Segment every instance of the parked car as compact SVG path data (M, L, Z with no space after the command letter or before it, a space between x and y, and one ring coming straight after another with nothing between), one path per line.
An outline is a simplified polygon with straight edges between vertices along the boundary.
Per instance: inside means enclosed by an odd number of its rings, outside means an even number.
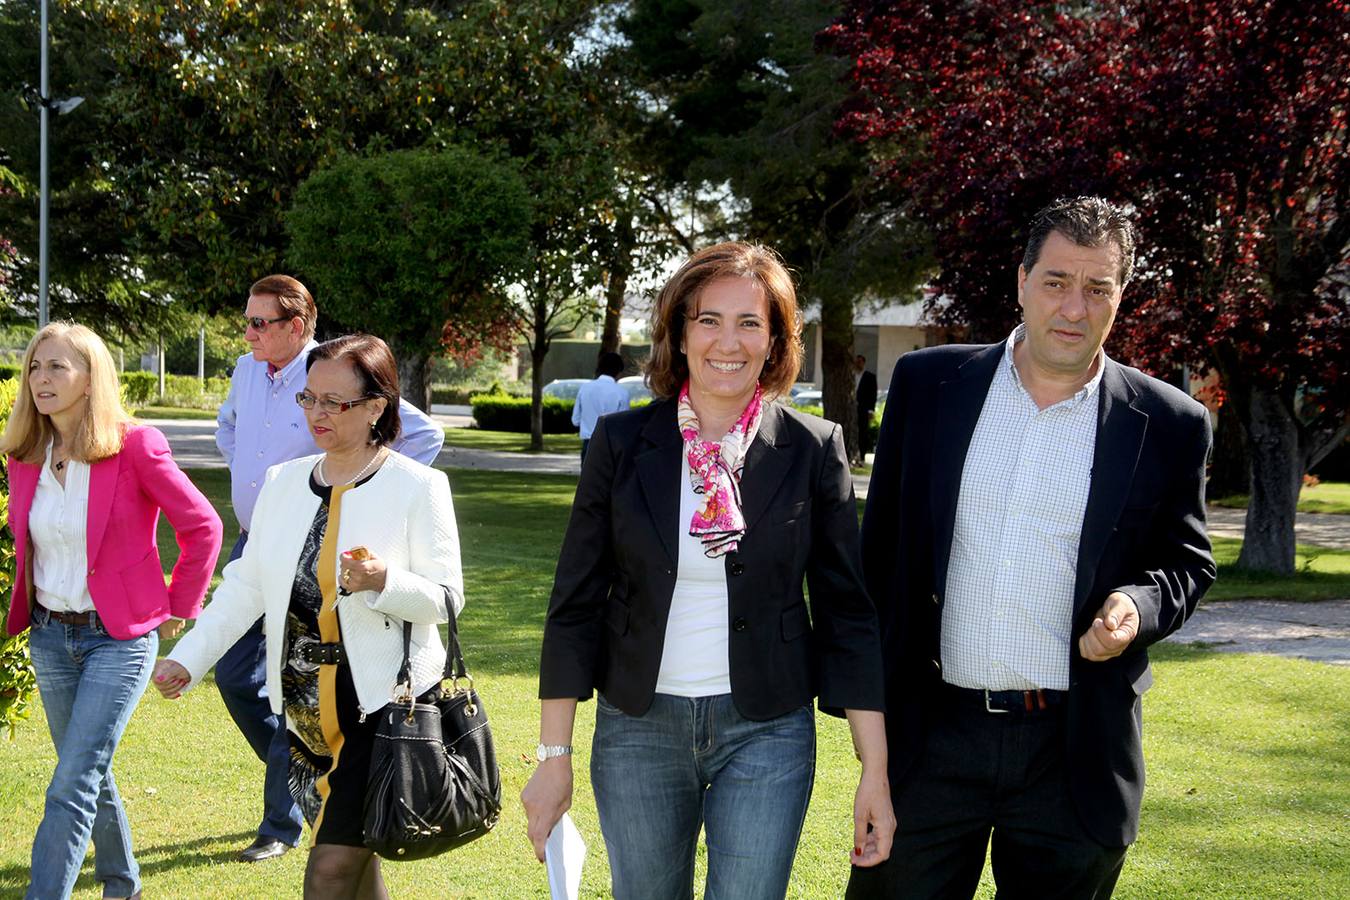
M799 407L806 406L821 406L823 403L823 394L821 390L813 388L809 388L795 393L791 399L792 404Z
M643 400L651 400L653 395L646 382L645 376L639 375L622 377L617 382L628 392L630 404Z
M573 379L555 379L544 386L542 390L542 397L554 397L565 400L575 400L581 385L588 383L589 379L571 378Z

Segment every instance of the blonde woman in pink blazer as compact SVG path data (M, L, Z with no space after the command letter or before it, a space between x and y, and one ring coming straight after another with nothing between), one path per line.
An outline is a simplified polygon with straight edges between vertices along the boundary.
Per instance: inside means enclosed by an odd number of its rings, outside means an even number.
M6 629L12 636L30 628L30 650L58 762L46 794L45 812L34 839L28 898L69 898L91 838L95 845L95 877L103 883L103 898L140 897L140 876L132 851L129 827L110 768L114 751L153 670L160 636L172 637L199 612L221 546L222 522L207 500L175 464L162 433L135 423L121 406L118 380L109 351L97 335L83 326L54 322L38 332L25 352L21 385L0 448L9 458L9 525L15 537L16 573ZM154 536L161 510L173 526L181 553L166 587Z

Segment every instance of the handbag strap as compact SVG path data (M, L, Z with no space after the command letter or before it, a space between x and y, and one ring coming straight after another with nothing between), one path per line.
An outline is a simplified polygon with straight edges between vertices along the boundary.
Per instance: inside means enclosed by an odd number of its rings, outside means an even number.
M448 588L446 588L446 602L449 613L449 639L442 679L464 679L467 675L457 624L457 617L454 610L453 599ZM411 694L412 686L410 654L411 644L412 624L405 620L403 626L403 658L397 678L398 683L407 685Z

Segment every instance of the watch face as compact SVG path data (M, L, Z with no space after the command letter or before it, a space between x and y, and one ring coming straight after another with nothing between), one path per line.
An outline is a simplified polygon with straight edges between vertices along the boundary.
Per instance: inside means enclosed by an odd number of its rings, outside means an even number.
M541 744L537 746L536 753L537 761L541 762L546 761L547 757L545 746Z

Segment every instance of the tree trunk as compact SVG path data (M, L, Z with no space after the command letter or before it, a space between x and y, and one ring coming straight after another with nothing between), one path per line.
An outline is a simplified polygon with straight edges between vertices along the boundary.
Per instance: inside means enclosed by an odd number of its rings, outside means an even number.
M628 275L625 271L621 277L617 273L612 276L606 288L606 306L599 350L599 355L610 352L618 353L621 346L621 318L624 304Z
M430 382L428 377L430 370L430 356L424 352L396 350L396 355L401 397L423 411L430 414Z
M844 298L824 296L821 301L821 319L820 336L821 344L823 405L825 417L841 426L849 459L853 463L861 463L861 449L858 442L852 319L853 309L851 298Z
M606 306L599 353L619 352L621 344L621 318L625 302L626 290L632 268L632 248L636 238L629 218L622 216L616 229L615 244L605 291Z
M1294 574L1295 536L1294 527L1297 503L1303 475L1302 466L1303 455L1299 446L1298 426L1291 416L1289 407L1275 391L1257 385L1249 389L1245 424L1251 463L1251 488L1245 523L1245 535L1237 566L1242 570Z
M1251 460L1247 450L1247 441L1237 404L1230 401L1223 403L1218 412L1214 447L1206 496L1212 499L1235 495L1244 495L1250 493L1251 479Z
M540 451L544 450L543 434L542 389L544 385L543 376L543 366L548 350L548 341L537 333L531 351L532 368L531 375L531 436L530 449Z

